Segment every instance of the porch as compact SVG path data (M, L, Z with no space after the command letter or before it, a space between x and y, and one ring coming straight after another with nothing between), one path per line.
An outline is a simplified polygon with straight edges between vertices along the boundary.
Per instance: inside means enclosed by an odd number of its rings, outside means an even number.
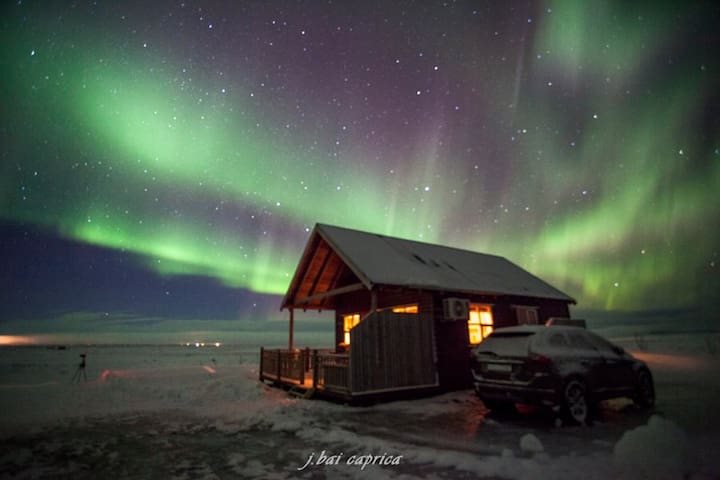
M338 354L329 349L269 349L261 348L259 373L261 381L266 382L301 393L308 397L320 392L344 398L350 396L351 390L349 372L349 354Z
M291 390L299 396L307 398L315 396L351 402L408 390L435 389L439 386L433 343L433 316L425 315L395 313L388 311L371 313L350 331L351 342L348 353L337 353L330 349L261 349L259 375L260 381Z

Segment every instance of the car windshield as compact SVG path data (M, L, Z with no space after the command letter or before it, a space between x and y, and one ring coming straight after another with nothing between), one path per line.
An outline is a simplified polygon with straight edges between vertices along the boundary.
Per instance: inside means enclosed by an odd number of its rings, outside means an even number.
M476 353L481 354L493 354L499 356L527 356L529 349L529 344L531 339L535 334L535 332L495 332L481 342L476 349Z

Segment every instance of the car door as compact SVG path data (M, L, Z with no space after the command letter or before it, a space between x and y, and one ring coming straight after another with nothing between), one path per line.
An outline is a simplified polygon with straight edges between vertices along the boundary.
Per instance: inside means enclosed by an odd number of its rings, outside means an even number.
M588 387L593 392L603 394L608 387L608 372L606 371L604 359L593 343L584 335L585 331L580 329L574 330L566 332L573 350L573 354Z
M635 383L632 358L624 352L624 350L602 338L589 332L583 332L589 341L595 346L602 357L604 362L604 377L606 380L606 387L609 393L613 392L618 395L633 391Z

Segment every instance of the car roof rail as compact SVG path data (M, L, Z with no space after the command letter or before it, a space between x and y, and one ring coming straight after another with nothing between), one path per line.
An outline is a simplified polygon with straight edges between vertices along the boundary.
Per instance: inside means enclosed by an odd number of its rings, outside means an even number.
M583 319L574 319L562 317L551 317L546 321L545 326L572 326L577 327L586 328L586 321Z

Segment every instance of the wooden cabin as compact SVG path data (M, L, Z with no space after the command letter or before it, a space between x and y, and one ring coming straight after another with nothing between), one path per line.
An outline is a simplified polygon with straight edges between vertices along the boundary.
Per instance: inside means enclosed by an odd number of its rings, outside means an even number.
M321 224L317 224L311 234L281 307L289 311L290 328L288 349L277 350L261 349L260 380L291 389L308 397L312 395L357 403L431 394L471 387L470 349L497 328L521 324L542 324L552 318L570 318L569 306L576 300L502 257ZM333 310L335 314L335 347L331 349L296 349L293 343L294 312L298 310Z

